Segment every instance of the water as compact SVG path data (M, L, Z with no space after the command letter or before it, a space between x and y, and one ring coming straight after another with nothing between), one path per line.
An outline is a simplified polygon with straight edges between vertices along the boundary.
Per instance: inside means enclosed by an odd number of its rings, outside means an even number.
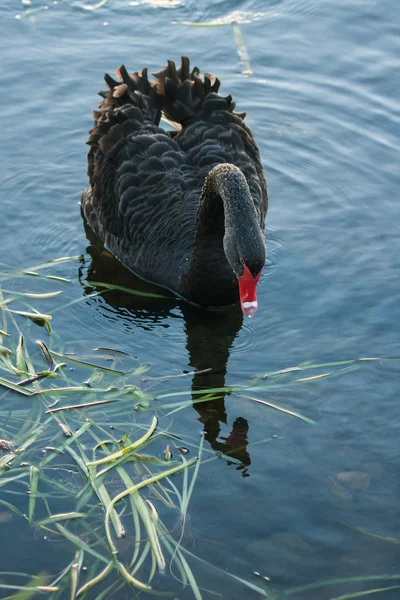
M74 287L70 300L94 289L84 285L86 278L129 285L129 277L87 239L79 211L79 196L86 183L86 138L104 71L113 72L123 61L131 71L146 65L157 71L167 60L187 53L201 69L214 71L222 80L224 93L231 93L254 130L268 176L270 205L267 221L268 264L259 287L259 310L254 319L243 321L235 310L220 314L202 313L173 300L136 300L115 292L87 299L53 314L57 330L72 347L110 346L128 350L144 362L152 363L152 376L211 367L214 372L181 381L182 389L245 383L252 376L310 362L320 363L363 357L394 357L399 355L400 312L399 169L400 105L398 99L400 64L398 3L350 0L260 2L129 2L114 0L95 10L84 10L85 2L19 4L8 0L0 7L2 72L0 260L24 268L62 256L85 254L83 262L60 265L58 274L81 279L83 287ZM400 573L400 546L356 530L400 541L398 426L399 367L395 361L361 362L356 369L338 377L271 391L262 398L318 421L316 426L244 399L226 397L209 406L183 410L174 416L174 429L198 437L203 426L207 432L206 448L224 452L235 446L247 446L237 454L242 466L221 460L202 466L189 510L192 541L187 546L198 556L224 570L262 586L254 571L271 579L271 589L280 590L325 579ZM16 571L22 555L25 573L58 572L73 556L73 548L48 546L41 535L32 535L23 521L16 519L1 526L13 542L0 553L3 571ZM199 562L195 570L199 584L227 599L258 598L259 594ZM239 74L249 66L240 61L232 27L191 27L178 22L220 20L235 11L253 73L248 79ZM394 580L333 585L295 594L293 598L328 599L351 591L396 585ZM398 598L398 589L379 593L386 600ZM301 372L304 377L333 369ZM170 590L168 576L157 582ZM26 281L18 281L15 288L23 291ZM178 598L192 598L188 589Z

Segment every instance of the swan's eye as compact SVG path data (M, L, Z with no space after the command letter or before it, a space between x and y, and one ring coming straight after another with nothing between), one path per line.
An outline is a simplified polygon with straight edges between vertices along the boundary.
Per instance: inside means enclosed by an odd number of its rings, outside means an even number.
M240 262L243 266L245 264L243 258L240 258Z

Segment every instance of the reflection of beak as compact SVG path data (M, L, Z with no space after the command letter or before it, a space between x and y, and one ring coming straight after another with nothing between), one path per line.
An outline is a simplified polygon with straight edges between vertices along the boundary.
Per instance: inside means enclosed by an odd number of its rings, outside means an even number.
M258 305L256 293L256 288L261 276L261 272L254 278L245 263L243 266L243 275L238 278L240 301L242 310L244 314L250 317L254 315L258 308Z

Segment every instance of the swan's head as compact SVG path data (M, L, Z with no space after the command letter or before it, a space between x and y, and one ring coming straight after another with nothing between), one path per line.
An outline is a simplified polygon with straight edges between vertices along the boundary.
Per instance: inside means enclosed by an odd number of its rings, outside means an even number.
M217 230L218 226L222 226L222 219L224 219L224 229L223 246L227 260L237 279L239 296L242 310L245 315L252 316L258 309L256 290L265 262L266 256L264 237L260 225L261 220L260 215L256 208L247 180L241 169L231 163L217 164L209 173L203 190L204 204L214 209L206 213L209 230ZM258 205L263 201L258 197Z

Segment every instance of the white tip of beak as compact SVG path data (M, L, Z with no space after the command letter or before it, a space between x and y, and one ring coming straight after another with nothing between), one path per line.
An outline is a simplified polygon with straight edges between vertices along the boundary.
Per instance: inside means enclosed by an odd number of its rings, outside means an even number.
M258 308L258 303L256 299L255 301L247 302L243 302L241 306L242 306L242 310L244 314L251 317L254 315Z

